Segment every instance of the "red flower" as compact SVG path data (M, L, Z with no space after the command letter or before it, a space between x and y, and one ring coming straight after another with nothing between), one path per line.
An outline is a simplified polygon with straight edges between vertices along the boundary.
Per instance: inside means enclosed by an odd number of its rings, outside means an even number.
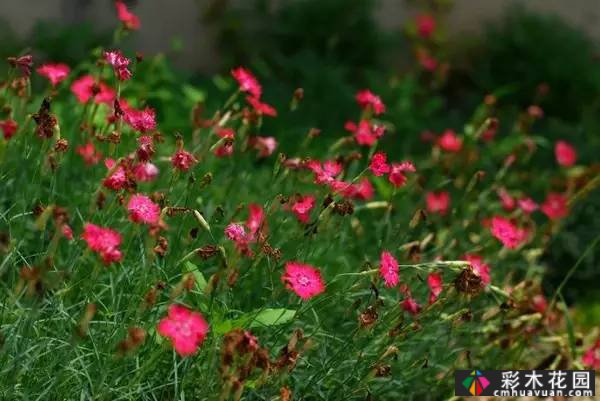
M71 228L68 224L63 224L61 230L63 235L66 239L70 241L73 240L73 232Z
M292 205L291 209L301 223L307 224L310 218L310 212L314 206L315 202L315 197L308 195L303 196Z
M306 163L306 167L312 171L315 175L315 183L320 184L328 184L334 181L334 178L341 173L343 168L341 164L335 161L326 161L322 163L316 160L311 160Z
M175 351L181 356L188 356L194 354L205 339L210 327L201 314L178 304L172 304L169 308L167 317L163 318L157 326L157 331L161 336L170 338Z
M257 114L261 115L265 115L273 117L277 117L277 112L275 108L268 104L260 101L259 98L252 96L247 96L246 99L249 104L253 107Z
M184 172L189 170L197 161L195 157L190 153L180 148L171 158L171 162L174 168Z
M421 309L421 307L412 296L409 296L402 301L400 305L401 305L402 309L408 312L412 315L415 315L419 313Z
M438 65L438 61L426 50L419 50L416 55L418 61L422 68L432 73L437 69Z
M270 137L254 136L249 141L250 145L254 147L258 152L258 156L263 158L271 155L276 149L278 145L277 141L274 137Z
M243 92L248 92L255 98L259 100L262 94L262 90L261 86L257 80L252 73L242 67L238 67L238 68L231 71L231 75L236 79L239 85L239 90Z
M527 235L527 231L515 225L509 220L499 216L492 217L491 230L492 235L502 242L504 246L510 249L516 248L526 240Z
M407 172L415 172L416 170L411 161L406 161L399 163L393 163L391 166L391 171L387 179L396 187L401 187L406 184L407 179L404 173Z
M4 139L8 140L12 138L15 134L18 128L18 126L17 122L11 119L7 119L9 120L4 120L0 121L0 129L2 129L3 133Z
M391 168L387 163L387 155L383 152L378 152L373 155L369 168L375 176L381 176L385 174L390 172Z
M506 211L510 211L514 209L516 203L515 199L511 196L505 188L499 188L497 191L497 195L498 195L501 201L502 206Z
M356 184L352 185L353 190L351 196L351 197L362 200L367 200L372 198L374 194L374 190L372 185L368 178L364 177Z
M217 130L216 135L222 138L225 138L225 142L214 150L213 153L218 157L228 157L232 155L234 150L233 145L233 141L235 134L234 130L230 128L222 128Z
M41 75L47 78L53 86L55 86L62 81L67 78L70 71L70 67L65 64L61 63L54 64L46 64L38 67L36 71Z
M120 0L115 0L115 6L117 11L118 19L122 22L126 29L132 30L136 30L140 28L140 21L138 17L129 11L126 5Z
M562 140L556 142L554 150L555 156L558 164L566 167L571 166L575 164L577 159L577 153L574 147L567 142Z
M118 248L122 240L119 233L111 229L98 226L87 222L84 226L84 231L82 237L86 242L91 250L99 254L102 258L103 262L107 265L113 262L119 262L122 258L122 253Z
M374 94L369 90L365 89L357 93L355 97L357 102L361 108L366 109L370 107L375 115L379 115L385 112L386 108L384 103L381 101L380 97Z
M158 168L154 164L150 162L141 163L136 165L133 169L133 174L136 180L140 182L149 182L154 180L157 176L159 172Z
M151 224L153 225L159 223L161 208L156 204L147 196L139 194L132 195L127 205L127 209L129 213L129 217L133 222L140 223Z
M144 110L138 110L131 108L127 109L124 113L124 121L131 127L135 130L144 133L149 131L153 131L156 127L156 121L155 110L147 106Z
M540 207L538 205L533 199L529 198L522 198L517 201L519 207L524 213L529 214L535 211Z
M361 120L358 125L353 131L354 133L354 138L359 145L368 146L372 146L378 139L384 135L385 131L385 127L373 124L367 120ZM353 126L347 124L345 128L353 128Z
M285 264L285 271L281 278L286 287L296 293L302 300L307 300L325 291L325 286L319 270L315 267L297 262L292 261Z
M600 369L600 339L598 339L593 346L586 351L582 357L582 363L586 366L593 369L598 370Z
M96 85L95 79L90 75L84 75L73 82L71 86L71 90L80 103L87 103L93 96L95 103L100 104L105 103L103 104L111 105L114 101L116 94L114 90L101 82Z
M490 266L484 263L482 257L478 255L472 254L465 255L465 260L469 262L472 268L473 272L480 276L482 280L483 285L486 286L491 282L490 271Z
M399 282L399 267L397 261L392 254L384 250L381 254L380 259L379 272L381 276L384 280L386 287L392 287L396 286Z
M132 75L131 71L128 68L130 61L128 58L124 57L122 53L117 50L110 51L104 52L104 56L106 61L112 66L114 71L117 78L122 81L130 79Z
M416 17L416 21L417 29L419 35L424 38L429 38L434 32L436 28L436 21L434 17L428 14L421 14Z
M249 215L246 224L249 230L252 237L257 233L263 224L265 218L265 214L263 209L260 205L254 204L249 204L248 207L249 211Z
M443 150L447 152L455 153L459 152L462 148L462 139L457 136L453 130L448 129L439 137L437 143L439 147Z
M102 158L102 154L96 150L95 145L91 142L89 142L84 145L78 146L75 151L83 158L85 164L90 165L94 165L98 163Z
M104 179L103 184L106 188L117 190L123 189L127 187L128 181L126 172L125 168L121 165L115 168L110 176ZM115 161L112 159L105 159L105 165L108 170L112 170L115 165Z
M429 301L430 305L431 304L436 301L443 289L443 284L442 275L439 273L430 273L427 277L427 284L430 290Z
M548 218L553 220L562 218L568 215L569 211L566 197L559 193L549 193L540 208L541 210Z
M243 241L246 242L247 240L247 235L244 226L240 224L236 223L230 223L225 229L224 231L227 237L231 240L237 242Z
M445 215L449 209L450 203L450 194L445 191L440 192L428 192L426 195L427 210L431 213L437 213L441 215Z

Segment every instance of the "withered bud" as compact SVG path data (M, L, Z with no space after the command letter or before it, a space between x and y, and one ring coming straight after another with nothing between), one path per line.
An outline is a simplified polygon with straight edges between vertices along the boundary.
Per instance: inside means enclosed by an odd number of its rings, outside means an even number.
M475 273L472 268L467 268L462 270L455 280L454 285L458 292L464 293L470 295L474 295L479 293L483 288L483 282L480 276Z
M69 144L67 140L63 138L61 138L57 140L54 146L54 150L57 152L61 152L63 153L67 151L69 146Z
M196 251L197 255L204 260L206 260L214 256L219 252L219 248L217 246L213 245L207 245L200 248Z
M334 205L333 212L341 216L350 215L354 214L354 206L352 202L349 200L345 199L339 202L338 202Z
M373 306L369 306L365 311L361 312L358 318L359 323L361 327L362 328L366 328L371 326L376 322L378 318L378 314L376 310Z

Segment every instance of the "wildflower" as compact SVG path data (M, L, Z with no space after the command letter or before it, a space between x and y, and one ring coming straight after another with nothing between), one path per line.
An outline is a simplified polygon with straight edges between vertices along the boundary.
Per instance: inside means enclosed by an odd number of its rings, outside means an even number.
M168 310L168 315L161 320L157 326L157 331L161 336L170 338L175 351L181 356L187 356L195 353L200 345L204 341L209 330L209 326L201 314L178 304L172 304Z
M265 218L265 214L263 208L256 204L249 204L248 209L249 207L249 216L246 223L251 235L254 236L258 231L261 227Z
M407 294L406 298L400 303L401 308L406 311L410 313L411 315L415 315L419 313L421 309L421 307L411 295L409 290L406 290Z
M431 15L427 14L422 14L417 16L415 20L417 27L417 32L421 37L426 39L430 37L434 32L436 28L436 22L435 18Z
M596 370L600 369L600 339L598 339L593 346L586 350L586 351L582 357L582 361L583 365Z
M432 273L434 272L428 274L427 279L427 284L430 290L429 301L430 305L431 304L436 301L443 289L443 282L442 277L440 273Z
M160 218L160 207L156 204L147 196L139 194L132 195L127 205L127 209L129 213L129 217L134 223L157 224Z
M457 136L453 130L448 129L438 138L437 143L439 147L443 150L447 152L455 153L459 152L462 148L462 139Z
M431 55L430 52L424 49L419 49L416 54L416 57L421 67L425 70L432 73L436 70L438 66L438 62L436 58Z
M253 108L258 115L264 115L272 117L277 117L277 111L275 108L268 104L260 101L259 98L252 96L246 96L246 100Z
M84 232L82 237L91 250L99 254L102 258L103 262L107 265L113 262L119 262L122 258L122 253L118 248L121 243L122 239L119 233L111 229L98 226L91 223L86 223L84 226Z
M368 178L364 177L356 184L352 185L352 193L350 197L362 200L368 200L372 198L374 194L374 190L372 185Z
M369 90L365 89L360 91L356 94L355 98L357 102L361 108L366 109L370 107L375 115L379 115L385 112L386 108L384 103L381 101L380 97L376 95Z
M136 165L133 169L133 174L136 180L140 182L149 182L154 180L158 175L159 171L157 167L153 163L149 162L144 162L146 163L141 163Z
M437 213L441 215L445 215L449 209L450 203L450 194L446 191L439 192L428 192L426 195L427 210L431 213Z
M113 67L114 72L116 76L119 80L124 81L130 79L132 75L131 71L128 68L130 61L128 58L124 57L122 53L117 50L103 52L106 61Z
M0 128L3 132L4 139L7 140L11 139L15 134L18 128L18 125L16 121L11 119L6 119L8 120L4 120L0 121Z
M68 224L63 224L61 228L61 231L63 235L66 239L70 241L74 238L72 229L71 228Z
M387 155L383 152L378 152L373 155L369 168L375 176L381 176L385 174L390 172L391 168L387 163Z
M45 64L37 68L37 72L48 79L53 87L65 79L66 79L70 71L70 69L68 65L61 63L57 63L53 64Z
M249 93L255 98L259 100L262 94L262 90L261 86L257 80L251 72L247 70L242 67L239 67L231 71L231 74L236 81L238 82L240 91Z
M541 314L544 314L548 306L548 304L547 300L544 296L543 294L537 294L532 297L531 304L532 309L537 312Z
M333 182L334 178L342 172L342 166L339 162L333 161L326 161L322 163L316 160L311 160L306 163L307 168L311 170L315 175L315 183L320 184L325 184Z
M478 255L472 254L468 254L464 257L469 263L474 273L478 275L481 279L483 286L487 286L491 282L490 271L490 266L484 263L482 257Z
M524 213L529 214L535 211L539 208L538 204L532 199L528 197L517 200L517 203L519 207Z
M540 207L541 211L550 219L553 220L562 218L568 215L569 211L568 209L567 200L565 196L559 193L549 193L546 198L544 202Z
M247 235L244 226L240 224L236 223L230 223L225 229L224 231L227 237L231 240L236 242L245 241L247 240Z
M116 94L114 90L101 82L96 83L95 79L90 75L84 75L73 82L71 86L71 91L80 103L86 103L93 97L96 104L102 104L111 105L116 97Z
M555 155L557 163L562 166L568 167L574 165L577 159L577 153L574 147L567 142L561 140L556 142L554 150Z
M393 163L391 166L391 170L388 179L396 188L401 187L406 184L407 179L404 173L407 172L415 172L416 170L411 161L405 161L400 163Z
M220 128L216 133L220 138L224 138L225 142L214 150L214 154L218 157L230 157L233 153L233 140L236 133L230 128Z
M125 111L124 116L124 121L131 127L135 130L144 133L149 131L153 131L156 127L156 121L155 110L147 106L144 110L138 110L131 108Z
M190 153L182 149L181 149L176 151L176 152L171 158L171 162L174 168L184 172L189 170L197 161L195 157Z
M8 57L7 62L14 68L20 68L21 72L24 77L29 78L31 74L31 69L33 65L33 59L32 55L25 55L18 57Z
M325 291L325 286L321 277L320 271L315 267L297 262L292 261L285 264L285 271L281 278L286 287L296 293L302 300L307 300Z
M380 262L379 271L381 276L384 280L386 287L392 287L396 286L399 282L399 267L397 261L392 254L386 251L382 251L380 258Z
M491 228L491 234L495 237L506 247L510 249L516 248L526 240L527 234L526 230L518 227L509 220L499 216L492 217Z
M298 200L292 205L291 209L301 223L307 224L310 218L310 212L314 206L315 202L315 197L308 195L304 196L301 196L299 200Z
M515 207L516 202L515 200L508 192L505 188L500 188L497 190L497 194L501 201L502 206L504 210L509 211L513 210Z
M270 156L274 152L278 145L277 140L273 137L255 136L249 139L249 144L259 151L258 156L263 158Z
M98 163L102 158L102 154L97 150L92 142L88 142L84 145L78 146L76 149L77 154L79 154L83 159L86 165L94 165Z
M110 176L104 179L103 184L106 188L117 190L123 189L127 187L128 181L125 168L121 165L114 167L116 162L112 159L108 158L109 159L105 159L105 165L108 170L113 170Z
M359 145L368 146L372 146L378 139L384 135L385 131L385 127L374 124L366 120L361 120L358 125L353 131L355 140ZM353 126L349 126L349 128L353 128Z
M145 135L141 135L138 139L138 143L139 145L136 151L137 156L140 161L145 162L149 160L154 156L155 150L152 136Z
M134 14L129 11L126 5L120 0L115 0L115 7L117 11L117 15L119 20L123 23L124 27L129 30L136 30L140 28L140 21L138 17Z

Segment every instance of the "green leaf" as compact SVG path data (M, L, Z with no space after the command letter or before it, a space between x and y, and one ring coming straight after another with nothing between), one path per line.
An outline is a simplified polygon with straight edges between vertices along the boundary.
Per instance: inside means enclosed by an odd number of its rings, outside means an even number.
M205 92L202 91L190 85L186 84L182 86L182 90L185 97L191 101L192 103L196 103L201 102L205 100L206 96Z
M184 271L187 272L192 273L194 276L196 284L198 290L202 292L206 287L207 286L207 282L205 278L202 273L196 265L188 261L186 261L184 265Z
M265 309L259 312L251 322L249 327L274 326L284 324L290 321L294 318L296 311L288 309L280 308L273 309Z

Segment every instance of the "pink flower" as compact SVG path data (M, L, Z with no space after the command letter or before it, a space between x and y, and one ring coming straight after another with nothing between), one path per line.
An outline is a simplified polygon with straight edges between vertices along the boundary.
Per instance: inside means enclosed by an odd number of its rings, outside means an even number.
M77 146L76 151L83 159L86 165L94 165L98 163L102 158L102 154L96 150L95 145L91 142L87 142L85 145Z
M116 76L119 80L124 81L130 79L132 75L131 71L128 68L130 61L128 58L124 57L122 53L118 50L115 50L104 52L104 56L106 61L113 67L114 72Z
M229 128L222 128L217 130L216 134L221 138L225 138L226 141L221 145L216 148L213 152L217 157L228 157L232 155L234 149L232 140L234 139L235 133L233 129Z
M372 146L378 139L384 135L385 131L385 127L374 124L366 120L361 120L358 125L354 131L354 138L359 145L368 146Z
M103 184L106 188L117 190L124 189L127 185L128 181L125 169L122 165L115 168L110 176L104 179ZM112 159L105 159L105 166L109 171L113 169L115 165L115 161Z
M392 287L396 286L399 282L399 267L397 261L392 254L386 251L381 252L380 260L379 273L384 280L386 287Z
M239 67L231 71L231 74L236 81L238 82L240 91L249 93L255 98L259 100L262 94L262 90L261 86L258 81L251 72L247 70L242 67Z
M427 277L427 284L430 290L429 301L430 305L431 304L436 301L443 289L443 284L442 275L439 273L435 273L431 272Z
M149 131L153 131L156 127L156 121L155 110L147 106L144 110L138 110L131 108L125 111L124 116L124 121L131 127L135 130L144 133Z
M256 113L260 115L264 115L272 117L277 117L277 110L269 104L262 102L257 98L253 96L247 96L246 101L252 106Z
M368 178L364 177L357 183L353 185L353 192L351 197L362 200L368 200L372 198L374 194L374 190L372 185Z
M129 213L129 218L136 223L142 223L154 225L158 223L160 218L160 207L156 204L147 196L139 194L132 195L127 205L127 209Z
M46 64L38 67L36 71L41 75L47 78L50 82L52 86L55 86L62 81L67 78L70 71L70 69L68 65L61 63L57 63L55 64Z
M159 171L157 167L153 163L149 162L144 162L146 163L141 163L136 165L133 169L133 173L136 181L143 182L149 182L154 180L158 175Z
M161 320L157 326L157 331L161 336L170 338L175 351L181 356L188 356L194 354L205 339L210 327L201 314L178 304L172 304L168 310L168 315Z
M600 339L598 339L593 346L586 351L582 357L582 362L585 366L596 370L600 370Z
M341 164L335 161L326 161L322 163L316 160L311 160L306 163L306 167L312 171L315 175L315 183L320 184L327 184L332 182L336 176L340 174L343 168Z
M12 138L15 134L18 128L18 125L16 121L11 119L6 119L8 120L4 120L0 121L0 128L3 132L4 139L8 140Z
M529 214L534 212L535 211L539 208L538 204L532 199L528 197L527 198L523 198L518 200L517 203L519 207L524 213Z
M497 191L497 195L498 195L501 201L502 206L504 210L509 211L513 210L515 207L516 202L515 200L508 192L505 188L499 188Z
M438 62L436 58L430 54L430 52L426 50L422 50L417 52L416 57L421 67L425 70L432 73L436 70L438 66Z
M462 148L462 139L457 136L453 130L448 129L439 137L437 143L439 147L443 150L447 152L455 153L459 152Z
M408 311L411 315L415 315L419 313L421 309L421 307L416 301L413 297L409 296L409 297L405 298L400 304L403 310Z
M577 159L577 153L574 147L567 142L561 140L556 142L554 150L556 159L558 164L566 167L571 166L575 164Z
M549 193L540 208L543 213L551 220L559 219L567 216L569 212L567 201L566 197L559 193Z
M450 194L444 190L440 192L428 192L426 195L427 210L431 213L437 213L441 215L445 215L449 209L450 203Z
M388 177L389 182L391 182L396 188L401 187L406 184L407 179L404 173L407 172L415 172L416 170L411 161L405 161L400 163L393 163L391 166L391 171Z
M71 90L80 103L87 103L93 96L95 103L111 105L116 97L116 94L114 90L101 82L96 85L95 79L90 75L84 75L73 82L71 86Z
M375 176L381 176L385 174L390 172L391 168L387 163L387 155L383 152L378 152L373 155L369 168Z
M226 236L231 240L237 242L243 241L247 241L247 235L244 226L240 224L236 223L230 223L224 230Z
M63 224L61 230L63 235L66 239L70 241L74 238L72 229L71 228L68 224Z
M491 282L490 271L490 266L484 263L482 257L478 255L472 254L468 254L463 258L469 262L472 268L473 272L480 276L482 281L482 285L486 286Z
M308 195L303 196L292 205L291 209L301 223L307 224L310 218L310 212L314 206L315 202L315 197Z
M357 102L361 108L366 109L370 107L375 115L379 115L385 112L386 108L384 103L381 101L380 97L374 94L369 90L365 89L357 93L355 98Z
M312 266L292 261L285 264L285 271L281 278L286 287L296 293L302 300L307 300L325 291L325 286L319 270Z
M135 30L139 29L141 24L139 18L128 10L127 6L120 0L115 0L115 6L117 11L118 19L122 22L126 29L131 30Z
M436 21L434 17L428 14L422 14L417 16L415 21L417 26L417 30L419 35L424 38L429 38L434 32L436 28Z
M107 265L113 262L119 262L122 258L122 253L118 248L122 240L119 233L111 229L98 226L87 222L84 226L84 232L82 235L83 240L87 243L89 248L93 251L99 254L102 258L103 262Z
M263 209L260 205L254 204L249 204L248 207L249 211L249 215L246 224L250 232L251 236L254 236L259 230L263 224L265 218L265 214Z
M184 172L188 171L196 162L196 158L190 153L180 148L171 158L171 162L174 168Z
M263 158L271 155L276 149L278 145L277 141L274 137L270 137L254 136L249 141L250 145L254 147L258 152L258 156Z
M495 237L507 248L512 249L516 248L526 240L527 236L526 230L520 228L507 219L499 216L492 217L491 228L491 234Z

